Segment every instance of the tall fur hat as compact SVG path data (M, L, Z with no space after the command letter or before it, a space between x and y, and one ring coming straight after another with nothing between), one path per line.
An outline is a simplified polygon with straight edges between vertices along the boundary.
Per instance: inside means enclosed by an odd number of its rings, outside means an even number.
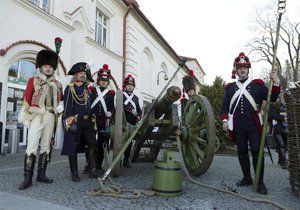
M57 69L58 61L58 54L51 50L42 50L38 52L36 59L36 68L40 68L44 65L48 65L52 66L54 70Z
M183 87L185 92L187 92L192 89L196 90L195 80L195 76L193 70L189 70L189 75L184 76L182 81Z

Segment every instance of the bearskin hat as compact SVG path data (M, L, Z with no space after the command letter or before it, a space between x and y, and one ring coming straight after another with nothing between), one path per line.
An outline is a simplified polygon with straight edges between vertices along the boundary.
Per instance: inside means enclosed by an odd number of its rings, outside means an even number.
M195 80L195 76L193 71L191 70L189 70L189 75L184 76L182 81L183 87L185 92L187 92L192 89L196 90Z
M123 83L123 87L125 87L125 86L130 84L134 86L135 88L135 80L131 74L130 74L124 79Z
M98 84L100 80L109 81L110 78L111 80L111 70L110 70L108 65L106 64L104 64L102 68L100 68L97 74L97 82Z
M52 66L54 70L57 68L58 62L58 54L51 50L42 50L38 52L36 59L36 68L40 68L44 65L48 65Z
M89 65L85 62L79 62L75 64L74 64L68 73L68 75L75 75L77 73L82 71L86 72L87 76L87 78L88 78L90 82L94 82L93 78L92 78L90 69Z

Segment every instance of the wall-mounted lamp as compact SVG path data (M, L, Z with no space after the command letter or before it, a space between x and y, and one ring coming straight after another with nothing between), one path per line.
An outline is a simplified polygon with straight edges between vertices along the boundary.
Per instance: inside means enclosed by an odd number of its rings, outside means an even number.
M161 70L163 71L160 71L157 75L157 85L159 85L159 75L162 73L164 73L164 77L163 78L164 80L168 80L169 79L165 71Z

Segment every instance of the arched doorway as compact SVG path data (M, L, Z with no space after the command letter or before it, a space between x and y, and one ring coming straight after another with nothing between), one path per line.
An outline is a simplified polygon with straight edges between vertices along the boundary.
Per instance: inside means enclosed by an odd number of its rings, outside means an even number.
M7 153L8 139L9 134L14 137L13 147L18 148L19 144L16 142L17 132L19 132L20 145L26 146L27 129L21 128L17 121L17 113L16 113L22 104L23 100L23 96L28 78L36 75L37 71L34 65L37 53L42 49L51 49L50 47L43 43L33 40L21 40L13 43L0 50L0 126L0 153ZM59 66L56 72L57 80L63 81L67 79L65 76L67 71L63 61L59 58ZM56 136L62 136L64 132L58 130ZM14 111L6 111L10 109Z
M33 60L24 58L15 62L10 66L8 70L7 83L7 89L8 87L7 94L6 119L5 142L4 140L5 145L10 146L9 143L13 146L18 145L22 146L22 145L26 146L27 134L27 130L22 124L18 123L18 116L20 112L23 102L24 95L27 82L29 78L37 75L38 73L33 62ZM9 148L10 152L16 152L14 148Z

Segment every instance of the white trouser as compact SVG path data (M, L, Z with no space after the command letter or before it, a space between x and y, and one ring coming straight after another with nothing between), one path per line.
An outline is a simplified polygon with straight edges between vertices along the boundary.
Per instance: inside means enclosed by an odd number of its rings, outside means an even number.
M43 114L36 114L36 115L32 120L30 126L28 130L28 140L26 152L27 155L33 154L36 155L38 147L40 141L40 154L47 152L48 155L50 151L50 144L52 137L54 129L55 116L54 114L47 111Z

